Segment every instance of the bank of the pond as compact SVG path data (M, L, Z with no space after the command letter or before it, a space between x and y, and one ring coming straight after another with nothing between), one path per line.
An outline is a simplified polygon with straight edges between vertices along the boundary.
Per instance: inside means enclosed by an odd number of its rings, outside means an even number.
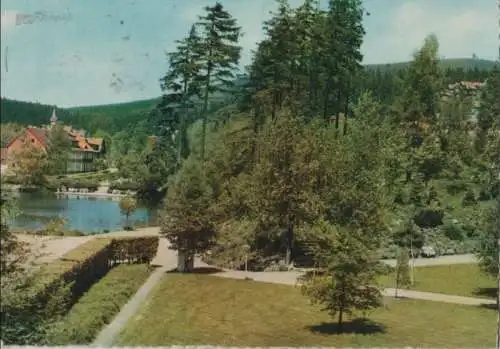
M153 207L139 206L126 223L125 217L120 211L118 198L111 196L93 196L80 194L66 195L58 195L47 193L24 193L20 192L15 195L20 213L12 223L13 229L17 230L21 229L34 230L43 228L45 224L55 219L62 218L66 220L65 230L80 231L85 234L100 233L121 230L125 225L146 226L155 225L157 208Z

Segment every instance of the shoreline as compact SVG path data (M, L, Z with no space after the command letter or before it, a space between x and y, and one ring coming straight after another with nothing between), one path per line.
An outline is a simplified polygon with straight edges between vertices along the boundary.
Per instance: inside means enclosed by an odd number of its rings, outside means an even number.
M119 198L127 196L127 194L116 194L104 192L88 192L86 193L78 192L58 191L54 193L58 196L77 197L82 196L87 197L91 197L112 198Z

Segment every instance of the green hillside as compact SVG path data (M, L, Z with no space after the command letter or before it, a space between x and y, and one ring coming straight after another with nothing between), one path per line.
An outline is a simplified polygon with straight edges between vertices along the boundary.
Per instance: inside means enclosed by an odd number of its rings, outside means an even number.
M150 110L156 107L156 105L160 102L161 98L157 97L152 99L140 100L129 102L113 104L101 105L87 106L68 108L67 110L74 113L97 114L105 113L111 116L115 116L122 115L124 112L129 113L135 113L142 112L145 110Z
M444 59L440 61L441 68L446 69L454 69L473 70L475 69L483 71L486 70L491 70L497 65L498 67L499 62L489 60L468 58L452 58L448 59ZM400 62L388 64L369 64L364 67L369 69L392 70L401 70L407 68L410 63L409 61L407 62Z
M1 98L0 108L1 114L1 123L16 123L24 125L39 125L48 123L52 113L54 106L44 104L20 101L3 98ZM62 119L68 119L70 113L66 110L56 107L58 117Z

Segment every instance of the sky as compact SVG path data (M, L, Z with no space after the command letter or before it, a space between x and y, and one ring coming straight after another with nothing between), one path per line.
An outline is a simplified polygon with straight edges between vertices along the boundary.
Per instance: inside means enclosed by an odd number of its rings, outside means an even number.
M67 107L117 103L156 97L161 94L159 79L168 69L165 53L175 48L175 41L185 36L191 25L203 11L203 7L215 3L207 0L1 0L1 97ZM413 52L420 47L428 34L435 33L440 41L440 55L447 58L471 57L474 53L480 58L498 60L499 49L497 0L364 0L365 10L371 14L365 17L364 26L367 33L362 48L365 63L386 63L410 60ZM243 31L241 69L251 61L251 52L263 37L262 23L276 6L273 0L220 0L237 20ZM297 6L301 0L289 0L292 5ZM320 0L325 6L328 0Z

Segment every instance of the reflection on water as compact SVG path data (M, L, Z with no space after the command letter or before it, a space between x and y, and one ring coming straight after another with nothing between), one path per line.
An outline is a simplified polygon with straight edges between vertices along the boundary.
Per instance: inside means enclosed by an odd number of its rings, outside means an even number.
M40 228L50 220L56 218L63 218L67 220L66 228L72 230L78 230L85 233L120 230L125 223L125 218L120 212L118 201L110 198L80 197L59 197L50 194L34 193L20 193L17 198L17 205L21 212L12 225L17 228ZM135 224L146 225L153 225L156 221L156 214L157 210L153 208L139 207L129 219L129 221Z

